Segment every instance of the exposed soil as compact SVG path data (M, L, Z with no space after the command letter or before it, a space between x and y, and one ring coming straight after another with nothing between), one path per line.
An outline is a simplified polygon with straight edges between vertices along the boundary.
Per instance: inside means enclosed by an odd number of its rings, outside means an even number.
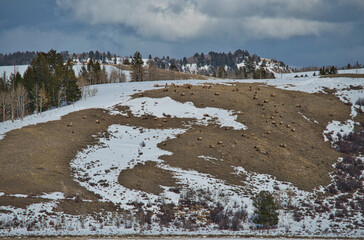
M161 157L166 164L184 169L192 169L212 175L229 183L239 185L243 184L244 176L234 175L232 166L242 166L247 170L274 175L278 180L289 181L304 190L310 190L321 185L327 185L330 181L329 172L333 171L332 165L342 155L333 149L328 142L324 143L322 133L330 120L344 121L350 118L350 106L344 104L332 95L326 94L311 94L283 90L257 84L238 84L234 86L217 85L195 86L168 86L167 91L159 89L145 92L143 96L155 98L169 96L179 102L191 101L198 107L214 107L244 112L239 114L237 119L248 127L246 131L221 128L213 123L208 126L193 126L184 134L160 144L159 147L175 154ZM0 193L38 195L57 191L61 191L68 197L80 195L82 199L96 200L98 197L78 185L73 179L69 161L75 158L77 152L91 145L97 144L99 138L92 136L105 132L111 124L129 125L148 128L184 128L183 123L193 119L166 118L167 122L150 116L134 117L125 107L115 106L119 111L128 112L129 116L109 115L107 111L100 109L91 109L71 113L58 120L26 127L8 132L4 139L0 141ZM174 186L178 185L170 172L161 169L154 163L147 163L122 172L119 177L119 182L127 187L157 194L161 192L160 186ZM108 203L88 203L65 200L60 203L58 210L73 214L87 214L99 208L112 209ZM31 200L18 198L18 207L25 207ZM0 197L0 205L7 205L10 200L5 197ZM203 156L214 157L207 160L198 156ZM67 126L71 121L73 126Z
M13 206L19 208L25 208L30 205L33 204L37 203L46 202L47 200L41 198L37 198L27 197L26 198L16 197L15 197L4 196L0 197L0 206Z
M120 174L118 179L120 184L128 188L149 192L155 194L159 194L163 192L163 190L159 185L166 186L176 186L176 182L172 175L170 171L163 170L157 166L155 162L148 162L144 164L137 164L134 168L122 171Z
M70 197L80 194L84 197L93 199L96 197L79 186L71 177L70 161L74 158L78 151L86 147L97 143L97 139L91 135L106 131L108 126L113 123L118 122L119 116L111 116L105 111L101 109L90 109L71 113L58 120L29 126L8 132L3 140L0 141L0 150L1 154L0 163L0 191L9 194L41 195L44 193L59 191ZM72 126L66 126L72 122ZM96 124L96 119L100 122Z
M112 203L110 202L100 202L96 201L90 202L81 201L67 200L63 200L58 204L56 209L53 210L60 212L64 212L65 214L84 215L93 215L93 214L97 215L101 212L117 212L119 213L123 211L120 209Z

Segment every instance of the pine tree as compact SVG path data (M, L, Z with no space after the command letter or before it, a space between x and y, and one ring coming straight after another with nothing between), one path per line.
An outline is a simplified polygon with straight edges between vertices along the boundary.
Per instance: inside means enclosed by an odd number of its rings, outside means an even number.
M255 62L253 58L249 56L246 60L245 64L247 73L253 74L255 70Z
M269 228L278 224L278 206L274 199L273 195L270 192L266 191L262 191L256 195L253 200L253 205L256 209L254 212L256 216L253 220L254 223L258 224L262 224L265 228Z
M187 63L187 58L185 56L182 61L183 65L186 66L188 62Z
M144 75L143 65L142 54L141 56L140 52L136 51L132 59L132 67L133 73L132 71L131 77L132 81L143 81L143 73Z
M65 73L63 81L64 91L66 101L71 102L73 103L81 98L81 91L77 84L77 79L75 75L71 61L69 60L65 66L64 73Z

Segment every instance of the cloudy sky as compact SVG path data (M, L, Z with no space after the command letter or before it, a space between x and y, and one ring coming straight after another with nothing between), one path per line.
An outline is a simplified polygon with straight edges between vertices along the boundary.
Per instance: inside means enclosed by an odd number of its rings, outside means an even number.
M180 57L190 56L197 52L222 51L226 52L245 49L262 57L275 58L293 66L345 65L357 61L364 64L364 0L101 0L0 0L0 53L7 53L17 51L47 51L52 48L59 51L64 50L77 53L91 50L108 51L123 56L132 55L137 49L144 55Z

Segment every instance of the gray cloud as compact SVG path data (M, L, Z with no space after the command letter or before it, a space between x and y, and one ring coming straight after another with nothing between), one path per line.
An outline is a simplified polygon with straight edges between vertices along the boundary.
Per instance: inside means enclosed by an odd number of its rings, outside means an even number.
M100 24L110 24L121 25L133 29L136 34L142 37L159 39L163 41L177 41L215 37L219 33L227 37L243 40L271 38L275 39L286 39L291 37L312 35L317 36L323 33L336 32L341 29L347 29L349 24L321 21L315 20L313 16L319 9L323 9L325 1L321 0L257 0L228 0L224 1L212 0L202 0L198 1L188 0L181 1L167 0L154 0L146 1L142 0L126 1L112 0L100 1L80 0L76 1L68 0L57 0L58 6L66 10L71 10L76 18L84 22L88 22L95 25Z
M131 54L137 50L141 51L144 56L150 53L154 56L168 55L174 57L190 56L196 52L221 51L232 51L241 48L265 57L272 57L296 66L330 64L343 65L357 60L364 63L364 27L364 0L211 0L102 0L59 0L55 1L33 0L18 0L16 1L0 1L3 12L0 16L0 52L5 53L24 50L47 51L52 48L58 50L67 50L71 52L78 52L94 50L109 51L123 56Z

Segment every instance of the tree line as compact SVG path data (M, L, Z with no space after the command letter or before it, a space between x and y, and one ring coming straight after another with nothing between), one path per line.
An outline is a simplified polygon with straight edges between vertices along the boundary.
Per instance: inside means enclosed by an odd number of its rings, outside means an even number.
M215 54L221 57L211 58L216 60L205 62L206 59L203 54L199 55L196 53L193 58L195 58L192 62L201 61L199 66L203 66L200 64L210 64L213 62L214 65L209 65L207 69L205 68L198 69L197 73L201 75L221 78L244 79L250 78L259 79L275 78L274 74L267 70L267 62L256 55L250 56L248 52L240 50L233 54ZM165 69L174 72L190 72L185 68L189 61L185 58L181 60L171 59L168 57L164 57L161 59L157 57L153 58L150 54L144 65L141 53L137 51L134 55L130 57L131 61L127 60L132 67L132 81L155 80L159 80L156 68ZM224 64L225 60L218 61L217 59L224 59L224 56L231 56L228 58L236 59L240 59L244 62L244 66L237 68L236 62L234 62L234 68ZM205 59L204 62L200 59ZM214 55L211 51L210 54Z
M6 54L1 54L0 52L0 66L22 65L25 65L30 63L37 55L37 53L33 51L31 52L28 51L24 52L18 52L20 51L12 53Z
M254 74L253 66L262 61L258 55L254 54L250 55L249 51L240 49L233 52L224 53L211 51L207 54L201 53L196 53L190 57L184 57L180 59L174 58L167 56L153 58L149 55L146 63L150 66L150 62L153 62L153 67L165 70L179 71L180 72L198 74L208 76L219 76L219 71L221 72L221 68L225 68L228 78L248 78L264 76L266 74ZM61 52L63 60L72 59L72 61L76 61L86 63L91 59L95 62L102 63L132 65L133 56L121 58L117 58L117 55L109 52L102 52L97 50L86 52L69 54L68 51ZM0 65L29 64L32 59L38 54L34 52L28 52L24 53L18 52L17 53L5 55L10 59ZM289 68L283 62L272 59L271 61L282 68ZM237 68L239 63L246 63L242 69ZM196 64L197 69L191 68L191 64ZM223 72L220 76L224 76Z
M58 53L61 54L63 61L65 61L69 59L81 61L86 61L91 58L97 61L101 61L103 63L107 62L116 64L116 55L109 52L101 52L97 50L96 51L92 51L79 53L75 53L71 54L67 51L62 51ZM24 52L17 51L17 52L5 54L0 53L0 66L23 65L27 65L31 63L37 56L39 52L32 51L28 51Z

